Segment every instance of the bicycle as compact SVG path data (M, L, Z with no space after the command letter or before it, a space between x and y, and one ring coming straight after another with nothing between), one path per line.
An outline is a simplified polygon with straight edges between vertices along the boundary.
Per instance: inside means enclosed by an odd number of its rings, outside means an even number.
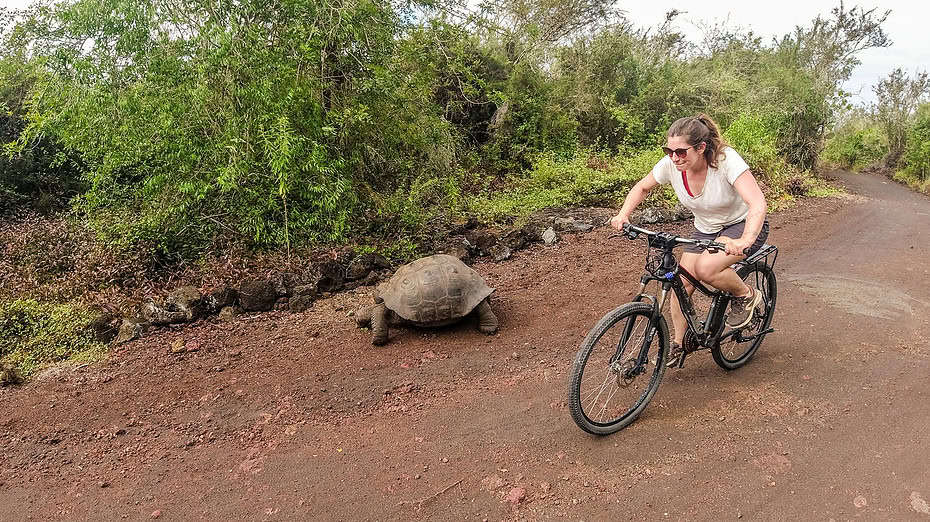
M732 295L706 286L679 264L672 249L687 244L712 252L725 250L724 244L706 240L695 240L625 224L622 234L632 240L645 235L648 244L646 265L639 292L632 302L620 306L604 315L585 337L573 362L569 384L569 408L574 422L586 432L603 436L616 432L631 424L642 412L655 394L665 372L669 346L669 331L662 309L669 290L674 291L687 322L687 329L677 367L682 368L688 355L702 349L709 349L716 364L728 371L743 366L754 356L766 335L774 331L771 324L775 309L777 290L774 267L778 252L777 247L766 244L746 259L733 265L741 279L764 295L749 324L737 329L728 328L725 318ZM712 298L706 318L699 321L691 298L685 290L683 277L698 291ZM655 280L662 291L659 297L645 293L646 285ZM656 355L650 360L650 351L657 338ZM640 394L634 386L638 381L646 386Z

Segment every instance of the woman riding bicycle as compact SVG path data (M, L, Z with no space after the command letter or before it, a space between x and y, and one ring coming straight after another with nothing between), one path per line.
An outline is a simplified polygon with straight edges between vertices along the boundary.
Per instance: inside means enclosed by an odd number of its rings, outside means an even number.
M671 184L680 203L694 214L693 239L712 240L726 244L726 251L713 253L688 245L679 261L680 265L707 284L733 295L727 323L731 328L740 328L751 321L756 307L762 302L762 295L744 282L730 266L752 254L763 245L768 235L765 198L746 162L723 139L716 123L706 114L676 120L668 130L665 157L630 190L619 213L610 222L617 230L630 221L630 215L652 189L661 184ZM673 293L671 310L675 333L667 365L676 364L687 328L687 322ZM686 290L690 296L695 288L685 281Z

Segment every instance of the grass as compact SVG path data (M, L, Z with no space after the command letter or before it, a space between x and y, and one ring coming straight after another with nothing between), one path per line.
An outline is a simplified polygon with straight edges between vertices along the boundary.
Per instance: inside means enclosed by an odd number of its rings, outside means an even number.
M0 365L13 374L28 378L47 366L66 360L77 362L89 362L97 360L105 354L106 346L96 340L88 325L96 318L92 312L78 305L41 303L31 299L19 299L0 303Z
M909 187L914 190L925 194L930 195L930 178L922 179L916 175L906 170L899 170L894 173L892 179Z

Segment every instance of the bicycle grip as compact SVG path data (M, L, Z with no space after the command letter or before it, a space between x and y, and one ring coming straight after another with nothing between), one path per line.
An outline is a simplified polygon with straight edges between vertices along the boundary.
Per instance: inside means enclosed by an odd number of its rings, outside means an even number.
M725 249L717 248L708 248L707 251L714 254L722 251L725 252ZM751 251L750 247L746 247L748 248L744 248L743 253L744 256L749 257Z

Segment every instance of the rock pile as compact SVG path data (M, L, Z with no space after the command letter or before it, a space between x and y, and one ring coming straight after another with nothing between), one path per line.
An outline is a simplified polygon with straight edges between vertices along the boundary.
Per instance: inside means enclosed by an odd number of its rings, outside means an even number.
M197 288L188 285L174 290L163 300L150 299L144 303L133 317L123 318L113 343L120 344L139 338L152 327L193 322L211 316L217 316L222 320L230 320L243 312L264 312L276 309L302 312L308 310L319 296L361 286L374 284L390 274L390 262L378 254L365 254L348 260L320 258L301 273L281 272L267 278L244 280L237 287L221 287L204 294Z

